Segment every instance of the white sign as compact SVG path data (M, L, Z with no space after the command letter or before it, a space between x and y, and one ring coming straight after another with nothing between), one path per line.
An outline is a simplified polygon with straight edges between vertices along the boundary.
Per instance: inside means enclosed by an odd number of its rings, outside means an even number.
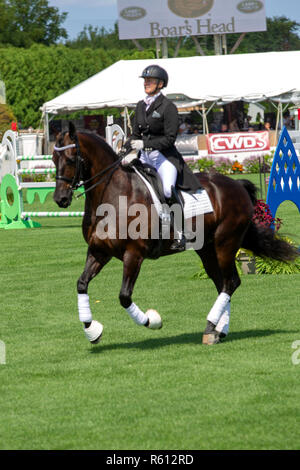
M266 31L265 0L150 0L118 0L119 34L120 39L150 38L186 36L192 35L196 36L258 31Z

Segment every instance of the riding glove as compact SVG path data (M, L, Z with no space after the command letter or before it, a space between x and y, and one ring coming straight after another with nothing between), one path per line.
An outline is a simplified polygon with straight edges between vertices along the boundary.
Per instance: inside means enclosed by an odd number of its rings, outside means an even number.
M136 149L134 150L139 151L143 149L144 148L144 144L143 140L131 140L131 145L132 149Z

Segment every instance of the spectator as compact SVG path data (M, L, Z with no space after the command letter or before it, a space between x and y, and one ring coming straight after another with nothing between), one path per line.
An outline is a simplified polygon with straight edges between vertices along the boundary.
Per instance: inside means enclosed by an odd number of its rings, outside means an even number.
M227 123L222 123L221 126L220 132L223 133L228 132L228 127Z
M244 130L247 131L249 130L250 124L252 118L253 117L248 115L245 119L244 122Z
M291 123L291 119L289 111L287 111L283 116L283 124L287 129L291 129L292 128Z
M271 129L272 131L271 125L272 124L268 121L267 120L264 124L264 130L270 131Z
M232 132L238 132L239 130L238 124L237 123L237 119L235 118L230 122L229 127L229 131Z
M184 123L183 121L182 123L179 127L179 134L188 134L190 133L191 125L189 120L188 119L185 119Z

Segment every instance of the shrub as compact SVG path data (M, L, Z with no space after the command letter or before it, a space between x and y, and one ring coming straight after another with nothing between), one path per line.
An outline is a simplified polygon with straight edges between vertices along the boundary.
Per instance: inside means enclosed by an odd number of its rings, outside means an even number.
M251 156L243 160L244 172L247 173L253 173L268 172L270 171L270 167L273 159L273 154L271 153L267 155L266 154L263 158L261 157L255 156Z
M0 139L1 141L3 136L6 131L11 129L11 124L16 121L16 119L13 112L7 104L0 104Z
M214 167L214 160L210 158L203 158L198 160L196 166L197 164L197 169L201 172L207 171L212 168Z
M298 258L293 262L287 263L271 259L265 258L256 257L255 265L257 274L295 274L300 273L300 259Z
M218 172L226 175L232 173L232 167L233 163L231 159L224 157L219 157L215 159L214 160L214 167Z

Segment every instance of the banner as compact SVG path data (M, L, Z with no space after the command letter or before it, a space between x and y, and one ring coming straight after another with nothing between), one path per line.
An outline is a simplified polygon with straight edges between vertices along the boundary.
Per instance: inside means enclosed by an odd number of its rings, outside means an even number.
M207 143L208 153L212 155L223 155L228 153L249 152L259 152L266 151L270 150L270 144L269 135L268 131L260 131L256 132L235 133L213 134L207 134Z
M258 31L266 31L266 25L265 0L225 0L191 0L118 0L119 39L156 38L196 35L195 36ZM223 7L226 2L226 8Z

